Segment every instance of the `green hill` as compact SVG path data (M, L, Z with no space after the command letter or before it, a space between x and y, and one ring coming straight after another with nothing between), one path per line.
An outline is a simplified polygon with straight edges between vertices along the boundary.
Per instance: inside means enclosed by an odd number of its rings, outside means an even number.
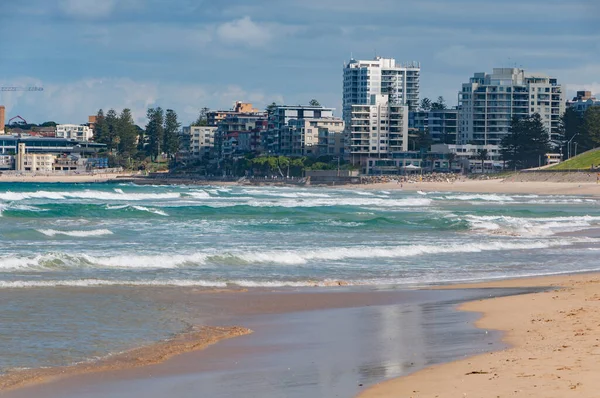
M553 166L547 168L547 170L580 170L591 169L592 165L596 168L600 167L600 147L586 152L582 154L572 158L566 161Z

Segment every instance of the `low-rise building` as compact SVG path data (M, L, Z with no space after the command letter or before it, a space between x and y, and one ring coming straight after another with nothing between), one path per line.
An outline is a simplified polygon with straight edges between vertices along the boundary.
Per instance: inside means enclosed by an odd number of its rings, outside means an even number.
M10 155L0 155L0 170L10 170L14 169L14 156Z
M209 111L206 113L207 121L207 125L210 126L216 127L229 116L233 116L241 114L254 114L261 115L266 118L266 113L259 110L253 107L252 103L245 103L239 101L235 103L233 110L225 110Z
M456 164L461 166L461 169L475 173L500 171L505 168L505 163L502 159L500 148L498 145L479 145L465 144L461 145L449 144L433 144L430 152L442 154L453 153L455 157ZM482 151L485 151L486 156L482 163L481 157Z
M85 141L91 141L93 137L93 130L89 126L85 125L64 124L56 125L56 138L62 138L70 140Z
M567 107L574 110L580 114L584 114L588 108L595 106L600 106L600 100L593 96L590 91L578 91L576 96L572 100L567 102Z

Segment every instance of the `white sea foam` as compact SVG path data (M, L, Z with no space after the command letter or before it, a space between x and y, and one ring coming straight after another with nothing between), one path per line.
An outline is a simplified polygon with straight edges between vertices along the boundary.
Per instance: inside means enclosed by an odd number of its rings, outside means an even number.
M235 286L242 287L320 287L336 286L337 281L333 280L311 280L297 281L275 280L247 280L243 279L226 281L175 279L139 280L117 280L95 279L81 279L77 280L58 280L36 281L19 280L17 281L0 281L0 289L17 289L40 288L65 287L94 287L117 286L133 286L168 287L172 286L181 287L196 287L223 288ZM356 281L358 282L347 282L346 285L363 284L368 284L364 282Z
M339 206L364 206L385 207L389 208L398 207L424 207L429 206L432 202L430 199L420 198L390 199L376 198L338 198L324 199L315 198L317 199L281 200L270 201L254 199L244 203L237 203L255 207L285 207L289 208L298 207L316 207ZM231 204L218 204L227 206Z
M192 287L215 287L222 288L227 287L227 283L218 281L188 280L155 280L145 281L123 280L80 279L82 280L60 280L38 281L0 281L0 288L10 288L15 289L32 288L55 287L88 287L111 286L169 286Z
M115 192L120 194L124 194L124 191L123 190L119 188L115 188L114 190Z
M164 216L168 216L168 214L162 210L149 208L148 207L140 206L139 206L136 205L131 207L137 210L142 211L143 211L159 215Z
M470 223L473 230L486 231L491 231L494 233L503 233L509 235L532 236L550 236L560 232L573 232L590 228L600 226L600 216L578 216L564 217L542 218L525 218L505 216L484 216L468 215L464 218Z
M130 193L126 194L113 192L87 190L85 191L63 191L59 192L49 191L23 192L0 192L0 200L9 201L17 201L29 199L46 199L55 200L78 199L111 200L130 201L155 200L166 199L177 199L181 197L180 193L173 192L165 193Z
M466 194L462 195L447 195L442 198L449 200L474 201L481 201L502 202L510 202L514 201L513 197L503 195L487 194Z
M187 193L189 196L200 199L209 199L211 198L210 194L205 191L201 190L194 190Z
M38 229L37 231L47 236L53 237L57 235L61 235L75 237L94 237L110 235L114 233L107 229L87 230L63 231L51 229Z
M583 243L598 242L590 238L572 238L537 241L500 241L476 243L463 243L434 245L380 246L370 247L364 246L345 248L334 248L269 251L234 251L226 253L204 252L177 255L173 254L147 255L94 256L86 254L72 255L64 253L49 253L41 255L24 257L5 256L0 258L0 270L5 271L17 270L22 271L31 270L36 271L78 268L164 269L205 266L247 264L302 265L316 261L333 261L370 259L401 258L449 253L474 253L488 251L519 250L529 250L571 245L575 243Z

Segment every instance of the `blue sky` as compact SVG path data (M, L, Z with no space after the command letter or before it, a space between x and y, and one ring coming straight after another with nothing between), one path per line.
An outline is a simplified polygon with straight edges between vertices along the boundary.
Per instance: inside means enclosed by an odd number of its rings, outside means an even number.
M146 107L153 106L175 109L184 123L193 120L201 107L229 109L235 100L250 101L263 108L267 103L305 104L313 98L340 111L342 65L353 54L355 58L372 58L375 54L403 61L420 61L422 67L421 96L436 97L441 94L453 105L461 84L477 71L490 71L493 66L521 66L529 71L549 73L567 85L569 94L584 88L600 94L600 1L594 0L417 0L60 0L0 0L0 85L42 85L46 90L41 93L0 93L0 104L6 105L10 117L18 114L33 122L52 120L62 123L82 123L99 109L131 107L138 122L143 124Z

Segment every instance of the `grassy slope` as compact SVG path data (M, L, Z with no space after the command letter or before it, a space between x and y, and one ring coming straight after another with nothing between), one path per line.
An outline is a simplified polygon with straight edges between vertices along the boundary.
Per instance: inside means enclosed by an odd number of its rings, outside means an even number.
M594 149L596 150L589 151L554 166L548 168L547 170L565 170L586 169L590 169L593 164L597 168L600 164L600 149Z

